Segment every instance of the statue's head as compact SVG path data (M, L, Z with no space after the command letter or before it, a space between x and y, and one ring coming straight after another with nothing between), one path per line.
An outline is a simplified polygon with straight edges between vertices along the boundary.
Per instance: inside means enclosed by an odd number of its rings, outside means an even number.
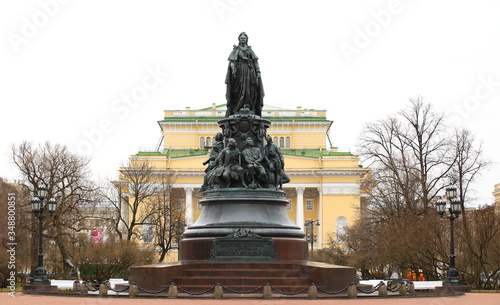
M222 141L223 137L223 134L220 132L218 132L215 136L215 140L218 141Z
M246 143L246 145L250 146L254 146L254 145L253 141L251 137L247 137L245 141Z
M246 33L245 32L241 32L239 36L238 35L238 39L240 43L241 44L246 44L248 41L248 37Z
M234 138L230 138L228 141L228 146L232 148L235 148L237 144Z
M272 137L269 135L267 135L266 138L266 142L269 144L273 142Z

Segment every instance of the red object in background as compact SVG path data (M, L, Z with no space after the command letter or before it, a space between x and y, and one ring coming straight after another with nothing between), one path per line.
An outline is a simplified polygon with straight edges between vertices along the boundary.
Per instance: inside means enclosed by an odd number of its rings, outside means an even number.
M103 231L100 229L94 229L96 230L91 230L91 241L94 243L99 243L103 241Z

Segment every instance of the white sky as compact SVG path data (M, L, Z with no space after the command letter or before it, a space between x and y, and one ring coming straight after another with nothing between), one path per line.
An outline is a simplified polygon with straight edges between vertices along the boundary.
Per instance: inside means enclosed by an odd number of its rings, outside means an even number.
M484 155L497 163L475 183L478 199L468 205L491 203L494 183L500 183L499 130L500 98L500 1L262 1L240 0L172 1L71 1L42 0L38 1L1 1L0 9L0 97L2 108L0 122L0 176L12 180L20 177L9 158L11 144L25 140L37 142L51 141L65 144L77 151L92 155L92 167L95 177L114 177L119 164L142 147L155 147L161 135L157 121L162 119L164 109L204 108L214 103L225 103L225 77L228 56L241 30L249 35L249 44L258 55L266 94L264 103L285 108L327 109L329 119L334 121L331 136L334 146L350 148L354 152L357 138L363 125L397 111L407 105L408 98L421 95L439 111L450 112L456 124L469 128L484 145ZM93 134L94 144L84 134ZM123 96L133 96L128 102Z

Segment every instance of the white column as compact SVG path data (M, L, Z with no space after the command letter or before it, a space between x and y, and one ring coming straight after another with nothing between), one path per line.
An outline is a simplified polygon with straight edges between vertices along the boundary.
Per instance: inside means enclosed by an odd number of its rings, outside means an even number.
M129 205L123 200L123 196L128 196L128 194L123 194L121 191L121 186L119 186L118 189L118 198L120 206L120 217L122 221L119 221L118 228L118 229L121 233L126 235L127 226L125 225L129 224Z
M296 223L303 231L304 227L304 201L303 196L305 188L303 187L297 187L296 190L297 195L296 204Z
M191 187L185 187L184 189L186 194L185 203L186 203L185 216L186 225L190 225L193 224L193 217L194 219L193 212L193 197L192 199L193 188Z
M323 193L322 184L318 189L319 198L318 211L318 219L320 222L320 226L317 227L318 232L317 235L317 243L320 249L323 247L323 243L322 234L324 225L323 212L322 207L323 209L323 196L322 191Z

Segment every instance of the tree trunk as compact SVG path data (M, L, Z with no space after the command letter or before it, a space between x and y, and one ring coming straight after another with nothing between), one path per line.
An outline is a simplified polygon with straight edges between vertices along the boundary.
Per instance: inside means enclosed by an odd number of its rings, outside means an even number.
M71 260L71 256L68 249L67 249L65 241L63 239L64 234L63 236L62 228L60 224L56 225L57 234L55 238L54 238L57 245L59 249L62 259L62 273L61 275L62 279L71 279L71 274L72 268L68 265L67 260Z

